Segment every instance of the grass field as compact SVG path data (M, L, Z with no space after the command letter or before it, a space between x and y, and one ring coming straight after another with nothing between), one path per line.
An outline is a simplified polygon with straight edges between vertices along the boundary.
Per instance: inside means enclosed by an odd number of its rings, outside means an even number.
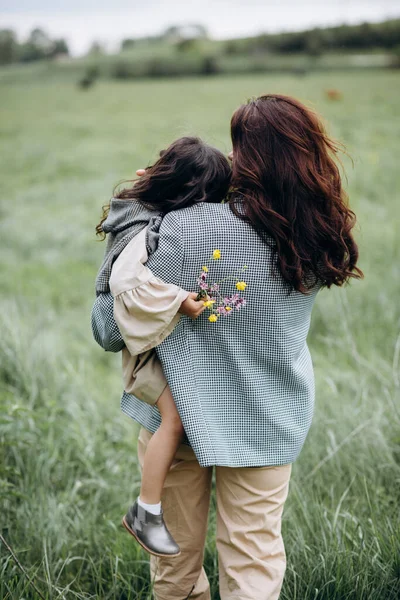
M309 339L316 373L317 397L315 420L303 451L295 466L283 523L288 565L282 600L396 600L400 593L400 410L399 406L400 304L400 179L398 159L400 78L394 71L306 76L261 76L125 83L102 82L86 93L67 82L1 84L1 180L2 188L0 212L1 265L0 400L1 404L0 519L2 533L45 598L130 600L151 598L147 557L120 527L120 518L137 491L139 480L135 447L137 427L119 412L120 380L119 357L102 352L91 338L89 319L95 274L104 249L94 238L94 227L115 183L149 162L164 145L184 133L197 133L226 152L229 148L229 118L236 106L250 96L269 91L293 94L315 107L327 120L330 132L344 142L355 163L345 159L351 203L359 218L358 237L365 279L342 290L322 291L315 307ZM0 547L0 599L39 599L2 543ZM213 600L219 598L212 509L205 563L212 587ZM342 90L343 101L329 102L323 93L325 88Z

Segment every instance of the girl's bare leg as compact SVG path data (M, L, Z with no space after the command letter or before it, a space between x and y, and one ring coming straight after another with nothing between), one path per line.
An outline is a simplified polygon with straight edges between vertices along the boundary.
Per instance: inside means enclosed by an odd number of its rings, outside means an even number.
M161 414L162 422L158 430L151 438L147 447L142 468L142 484L139 498L129 509L123 519L123 525L129 532L141 545L147 551L151 554L162 557L175 557L180 555L180 549L170 533L164 521L161 503L161 495L167 475L174 458L175 454L183 435L183 427L169 388L167 386L158 400L157 405Z
M160 502L162 490L164 486L164 482L178 447L184 434L184 429L170 390L168 385L161 395L157 403L157 407L161 415L162 421L159 428L149 441L144 458L142 473L142 478L140 494L140 500L147 504L156 504Z

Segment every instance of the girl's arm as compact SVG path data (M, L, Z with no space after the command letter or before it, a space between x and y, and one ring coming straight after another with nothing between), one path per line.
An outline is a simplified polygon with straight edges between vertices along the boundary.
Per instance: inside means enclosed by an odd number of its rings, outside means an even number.
M146 247L146 239L147 231L143 230L127 245L114 264L110 280L110 287L114 300L114 317L126 345L131 355L135 356L148 350L158 345L170 334L177 324L180 317L177 311L181 311L195 319L204 309L203 302L195 302L196 294L192 294L173 284L168 284L157 278L144 264L148 258ZM179 259L179 255L175 254L175 259Z

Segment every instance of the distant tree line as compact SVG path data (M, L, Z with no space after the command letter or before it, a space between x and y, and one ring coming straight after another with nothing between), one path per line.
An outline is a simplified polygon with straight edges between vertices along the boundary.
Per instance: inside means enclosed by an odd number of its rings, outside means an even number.
M180 54L172 59L167 56L156 57L156 53L145 60L148 64L146 68L132 64L135 48L145 41L129 37L121 42L121 50L134 50L128 58L123 53L115 58L119 61L115 68L114 76L121 78L147 75L155 77L193 73L213 74L225 69L218 63L225 58L237 67L238 61L242 60L244 71L247 67L243 61L253 60L255 68L265 69L265 61L269 55L287 55L294 54L315 57L331 52L347 53L368 51L379 49L400 57L400 19L393 19L379 23L363 23L359 25L343 25L334 27L309 29L304 31L273 34L264 34L253 37L217 42L209 40L207 32L203 26L196 24L181 26L171 26L163 33L146 39L146 43L151 46L153 42L162 42L177 50ZM64 39L52 39L43 29L35 28L25 41L19 42L14 32L9 29L0 30L0 66L17 62L31 62L69 54L68 45ZM102 55L102 47L94 43L88 55Z
M226 52L231 54L247 52L268 51L278 53L299 53L318 54L328 51L360 51L380 48L391 51L400 48L400 19L394 19L378 23L363 23L359 25L344 25L326 28L317 28L296 32L291 32L276 34L265 34L246 39L229 41L226 46Z
M194 42L195 40L208 39L208 31L203 25L199 24L187 24L189 25L170 26L165 31L158 35L151 36L144 38L140 38L140 41L155 42L165 41L177 44L182 44ZM131 49L138 41L136 38L127 38L122 40L121 45L121 50Z
M64 39L51 39L41 28L34 28L30 34L27 40L23 42L18 42L15 32L9 29L4 29L0 30L0 64L4 65L17 62L29 62L46 59L51 59L61 54L69 54L68 45Z
M275 34L264 34L247 38L233 39L224 43L225 54L261 53L270 52L279 54L298 53L313 54L317 55L329 51L347 51L345 52L379 49L400 52L400 19L392 19L379 23L371 23L365 22L358 25L343 25L325 28L320 27L296 32L287 32ZM207 39L208 35L206 30L200 25L190 26L171 26L163 34L146 39L150 41L169 41L173 43L181 50L189 49L198 40ZM139 40L132 38L126 38L121 43L121 51L134 47Z
M115 62L110 63L110 73L113 78L122 79L131 79L143 77L182 77L192 75L215 75L222 73L259 72L288 70L300 75L317 68L325 70L329 68L354 68L358 64L351 60L352 53L383 54L382 59L377 60L370 59L369 67L400 68L400 18L376 24L366 23L358 25L347 25L325 28L316 28L298 32L288 32L277 34L264 34L249 38L234 39L220 42L210 41L205 30L194 27L171 27L161 35L147 39L146 44L154 43L154 52L143 55L138 51L143 40L129 38L122 41L121 46L122 54L115 56ZM155 44L161 40L169 45L175 52L165 51L166 46ZM332 60L323 61L324 57Z

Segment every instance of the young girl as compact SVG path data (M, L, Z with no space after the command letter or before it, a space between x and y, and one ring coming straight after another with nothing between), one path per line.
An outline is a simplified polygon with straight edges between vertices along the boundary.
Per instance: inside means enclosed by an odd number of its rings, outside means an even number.
M174 285L167 284L155 277L144 264L156 244L147 226L154 220L170 211L187 207L199 202L221 202L228 190L231 170L227 158L218 150L193 137L186 137L177 140L161 153L158 161L146 170L139 180L130 188L119 193L103 211L103 218L95 230L101 235L109 234L105 257L96 281L96 295L112 292L114 299L114 315L126 345L122 352L123 376L125 391L150 404L156 404L162 419L160 427L152 437L147 449L143 467L140 495L123 519L123 525L147 551L158 556L177 556L181 552L164 523L161 505L161 494L166 476L184 433L183 426L154 348L171 333L179 320L178 312L195 319L204 309L204 301L197 301L197 294L188 292ZM140 317L134 311L139 300L141 306ZM134 340L128 335L133 329L135 334Z

